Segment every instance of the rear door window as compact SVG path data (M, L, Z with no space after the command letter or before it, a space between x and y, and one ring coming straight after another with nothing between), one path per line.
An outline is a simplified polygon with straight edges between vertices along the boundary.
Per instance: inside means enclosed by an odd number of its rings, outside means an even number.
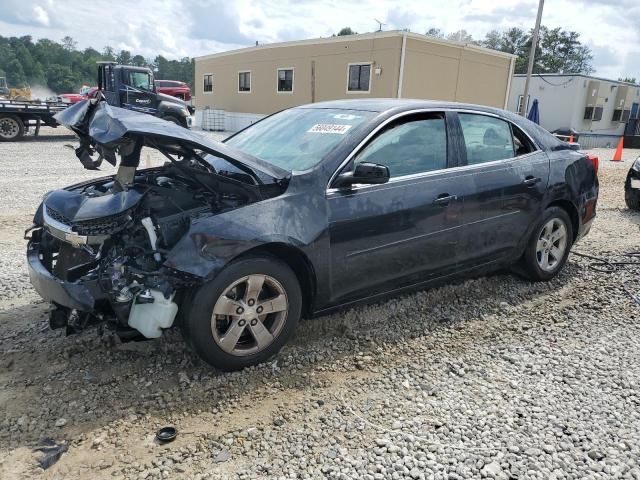
M509 123L499 118L476 114L458 113L466 148L468 165L478 164L511 158L515 157L514 141Z

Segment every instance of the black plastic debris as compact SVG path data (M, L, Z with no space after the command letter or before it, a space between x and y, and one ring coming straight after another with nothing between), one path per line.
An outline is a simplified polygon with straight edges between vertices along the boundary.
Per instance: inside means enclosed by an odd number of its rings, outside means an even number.
M168 443L172 441L176 438L177 434L177 428L170 426L166 426L158 430L156 434L156 439L161 443Z
M44 453L38 460L39 466L44 470L48 469L57 462L68 449L68 444L65 442L58 443L50 438L43 438L36 447L33 448L33 451L38 451Z

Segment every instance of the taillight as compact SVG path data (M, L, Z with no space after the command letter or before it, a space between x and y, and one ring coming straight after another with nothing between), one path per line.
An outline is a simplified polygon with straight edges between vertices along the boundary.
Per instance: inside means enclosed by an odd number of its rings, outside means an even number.
M595 155L590 154L586 154L586 156L588 159L592 164L596 173L597 174L599 166L599 158Z

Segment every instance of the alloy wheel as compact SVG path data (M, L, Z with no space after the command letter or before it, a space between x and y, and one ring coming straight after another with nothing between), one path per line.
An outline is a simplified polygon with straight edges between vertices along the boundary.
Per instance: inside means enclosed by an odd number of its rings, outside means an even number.
M242 278L229 285L215 303L211 319L211 329L215 343L226 353L237 356L244 356L251 355L263 350L273 343L282 329L286 321L289 303L286 292L280 283L273 276L254 274Z
M553 218L546 223L541 230L537 243L536 252L536 256L539 267L544 271L549 272L554 270L562 260L565 254L567 246L567 229L564 222L557 218Z
M5 118L0 119L0 137L7 139L12 139L18 136L20 129L18 122L14 119L5 117Z

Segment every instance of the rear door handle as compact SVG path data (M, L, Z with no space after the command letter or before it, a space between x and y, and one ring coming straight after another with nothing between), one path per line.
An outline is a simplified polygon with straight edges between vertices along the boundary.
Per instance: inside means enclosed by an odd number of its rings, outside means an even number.
M458 200L456 195L449 195L448 193L444 193L439 195L438 195L434 201L432 202L436 205L441 206L446 206L452 201Z
M528 176L521 182L525 185L530 187L535 185L541 181L541 178L532 176L530 176L532 175Z

